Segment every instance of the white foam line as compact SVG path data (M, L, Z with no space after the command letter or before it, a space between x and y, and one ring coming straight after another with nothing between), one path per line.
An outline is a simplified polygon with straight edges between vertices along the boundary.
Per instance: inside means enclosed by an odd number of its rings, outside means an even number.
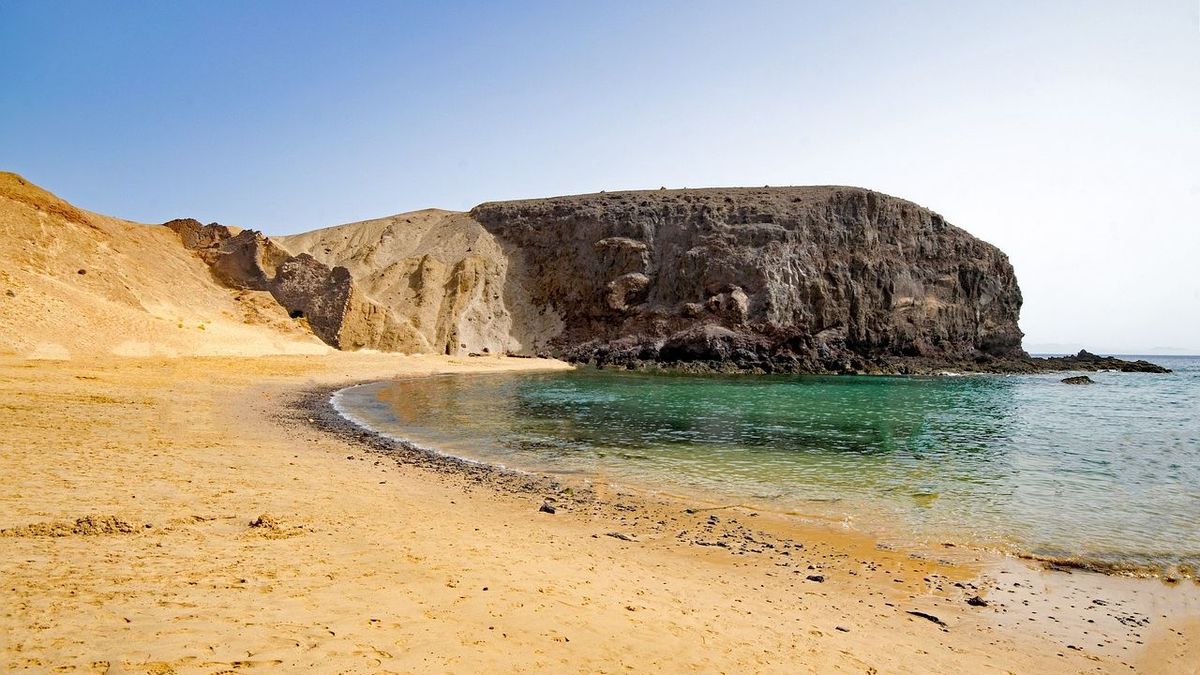
M377 383L372 382L353 385L336 391L330 396L330 403L339 416L354 425L371 433L408 448L438 456L482 467L491 467L510 472L533 476L537 473L514 468L510 468L503 464L483 461L448 453L434 448L421 445L409 439L394 435L376 428L361 418L351 413L343 402L343 394L349 390Z

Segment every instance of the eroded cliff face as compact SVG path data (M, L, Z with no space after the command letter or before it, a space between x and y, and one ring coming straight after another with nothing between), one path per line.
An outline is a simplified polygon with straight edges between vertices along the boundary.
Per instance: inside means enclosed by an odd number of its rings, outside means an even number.
M484 204L469 212L495 238L522 276L508 281L522 286L533 305L562 318L562 329L547 344L552 351L572 360L631 365L648 362L697 364L776 371L904 370L907 364L959 364L1023 358L1018 320L1022 297L1008 258L998 249L945 222L940 216L913 203L864 189L841 187L631 191L627 192Z
M279 238L184 218L154 228L83 211L13 174L0 172L0 249L5 253L0 282L5 283L0 351L60 359L76 352L126 355L322 353L326 347L402 352L551 354L579 362L632 367L783 372L886 372L1108 370L1166 372L1156 364L1091 355L1036 360L1023 353L1017 321L1022 297L1005 255L916 204L867 190L843 187L755 188L626 192L483 204L468 213L426 210Z
M854 187L802 187L626 192L483 204L467 214L428 210L274 239L185 220L167 224L210 265L215 276L230 286L269 291L291 313L305 317L318 337L339 348L442 353L551 353L574 361L633 366L657 364L705 369L748 369L772 372L914 371L1024 359L1018 323L1022 295L1005 254L913 203Z
M363 339L368 345L390 350L448 354L483 353L531 353L545 349L550 339L563 329L557 317L532 305L519 269L515 270L495 237L466 214L430 209L273 239L290 252L310 256L328 266L348 269L364 301L387 310L395 320L394 330L403 334L403 339L391 339L386 332ZM394 350L392 342L404 345Z
M405 330L404 324L396 320L391 311L365 297L346 268L329 266L304 253L294 256L260 233L252 230L236 231L216 223L204 225L192 219L179 219L163 224L179 235L181 242L208 264L214 277L229 288L268 292L295 319L305 321L314 335L333 347L350 350L369 348L391 351L420 351Z

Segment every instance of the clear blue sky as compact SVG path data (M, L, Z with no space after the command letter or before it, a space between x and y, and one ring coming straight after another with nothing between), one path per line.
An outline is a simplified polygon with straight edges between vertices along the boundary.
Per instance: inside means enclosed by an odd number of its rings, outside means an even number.
M149 223L187 215L282 234L431 206L462 210L484 200L660 186L854 184L913 199L1008 251L1025 291L1027 344L1062 343L1112 350L1178 347L1200 352L1200 35L1197 2L671 2L419 3L379 2L69 2L0 0L0 164L86 208Z

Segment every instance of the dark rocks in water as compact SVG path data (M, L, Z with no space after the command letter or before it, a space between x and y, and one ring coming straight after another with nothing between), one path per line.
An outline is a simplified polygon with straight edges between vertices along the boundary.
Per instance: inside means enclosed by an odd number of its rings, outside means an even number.
M551 514L556 514L556 507L552 505L547 501L543 501L539 508L539 512Z
M1092 372L1110 370L1124 372L1164 373L1171 373L1171 370L1145 360L1128 361L1109 356L1099 356L1082 349L1078 354L1069 356L1050 357L1038 358L1032 360L1044 366L1044 370L1083 370Z
M1078 385L1083 385L1094 384L1094 381L1089 377L1085 375L1080 376L1075 376L1062 379L1061 382L1065 384Z

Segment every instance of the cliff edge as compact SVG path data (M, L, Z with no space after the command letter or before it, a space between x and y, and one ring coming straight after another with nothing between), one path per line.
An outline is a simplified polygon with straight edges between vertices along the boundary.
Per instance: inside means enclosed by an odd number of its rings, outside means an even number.
M470 212L528 272L522 280L533 303L561 315L563 330L549 341L551 351L574 361L631 366L664 363L711 369L746 369L776 372L902 371L1025 360L1018 321L1022 298L1011 264L1001 250L946 222L940 215L910 202L861 188L826 186L621 192L481 204Z
M83 211L13 174L0 173L0 352L56 357L101 352L130 355L278 353L368 349L406 353L551 355L596 366L689 371L935 373L947 370L1012 372L1107 369L1162 372L1157 365L1080 354L1052 359L1032 359L1021 349L1021 291L1006 255L920 205L866 189L836 186L632 191L479 204L468 213L430 209L281 237L183 218L152 227Z

